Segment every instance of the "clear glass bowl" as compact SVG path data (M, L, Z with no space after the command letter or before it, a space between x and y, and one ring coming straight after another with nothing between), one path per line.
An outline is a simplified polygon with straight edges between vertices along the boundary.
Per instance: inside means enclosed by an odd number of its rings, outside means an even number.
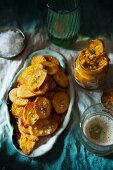
M81 116L80 123L80 129L81 141L87 150L99 156L102 156L110 154L113 152L113 115L112 117L113 111L113 106L99 103L100 104L95 104L87 108Z

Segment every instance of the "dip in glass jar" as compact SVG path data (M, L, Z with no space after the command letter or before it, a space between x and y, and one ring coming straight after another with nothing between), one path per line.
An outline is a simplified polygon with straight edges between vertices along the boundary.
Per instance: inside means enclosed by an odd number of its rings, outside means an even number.
M105 53L105 49L103 41L99 39L97 39L89 42L87 48L86 48L81 51L80 52L76 60L75 61L74 72L74 76L77 83L81 86L87 89L94 89L102 85L103 85L104 81L105 81L109 66L109 59L106 52Z

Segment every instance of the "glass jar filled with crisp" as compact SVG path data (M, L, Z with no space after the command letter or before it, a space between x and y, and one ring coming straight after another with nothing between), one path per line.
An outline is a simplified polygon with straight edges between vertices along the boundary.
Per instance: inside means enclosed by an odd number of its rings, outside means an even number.
M97 39L89 41L87 48L83 49L79 54L75 61L74 76L77 83L81 86L87 89L94 89L98 87L104 83L104 81L105 81L109 66L109 59L105 50L104 42L103 41L99 39Z

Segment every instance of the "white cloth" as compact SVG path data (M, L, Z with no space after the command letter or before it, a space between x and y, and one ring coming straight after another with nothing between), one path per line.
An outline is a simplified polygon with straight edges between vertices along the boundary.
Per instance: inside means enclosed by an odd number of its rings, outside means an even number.
M5 60L7 59L0 58L0 111L1 115L0 120L0 129L3 129L0 133L0 138L4 138L4 140L6 136L2 136L5 126L6 128L7 123L5 115L4 105L1 103L5 101L10 84L16 73L17 73L24 63L25 59L29 56L30 53L36 50L47 48L60 52L66 59L68 64L67 64L69 72L71 75L73 77L73 73L74 61L77 56L78 52L82 49L86 47L87 43L87 39L85 40L78 40L75 44L75 45L72 50L66 49L61 48L52 44L48 41L48 38L45 32L45 30L38 30L40 31L36 34L32 34L30 37L25 50L22 54L15 58L10 60ZM103 90L103 88L112 88L113 84L113 65L112 67L113 61L113 50L112 46L113 42L105 40L105 45L108 55L110 59L110 66L108 74L106 81L106 84L102 87L95 90L87 90L82 88L75 82L74 77L73 80L73 84L75 88L75 113L78 112L82 114L87 107L95 103L99 103L101 101L101 97ZM72 123L74 124L74 122L76 119L76 114L73 114L73 119ZM7 127L5 131L9 131Z

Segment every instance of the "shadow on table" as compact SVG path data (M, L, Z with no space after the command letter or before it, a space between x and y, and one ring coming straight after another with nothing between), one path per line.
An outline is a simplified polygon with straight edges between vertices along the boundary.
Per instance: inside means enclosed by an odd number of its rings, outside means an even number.
M104 88L104 90L113 89L113 78L112 80L113 72L113 64L111 64L110 63L109 68L106 80Z
M106 156L102 156L107 159L113 160L113 152L112 154Z

